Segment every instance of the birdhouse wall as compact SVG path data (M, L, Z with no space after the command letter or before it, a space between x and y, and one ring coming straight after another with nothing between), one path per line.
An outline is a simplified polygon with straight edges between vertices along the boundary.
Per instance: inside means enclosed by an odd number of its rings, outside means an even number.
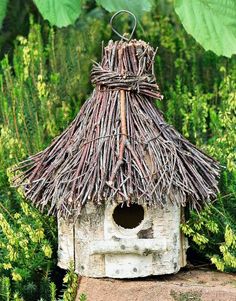
M157 207L155 208L142 205L144 215L140 224L134 228L125 228L118 225L114 219L114 210L118 204L113 204L98 208L91 204L87 204L82 211L80 218L74 225L61 219L58 220L59 232L59 260L58 265L63 268L68 268L70 261L74 262L76 271L81 275L93 277L131 278L155 275L175 273L182 267L186 265L186 254L187 242L180 231L181 215L181 208L176 205L169 204L164 208Z

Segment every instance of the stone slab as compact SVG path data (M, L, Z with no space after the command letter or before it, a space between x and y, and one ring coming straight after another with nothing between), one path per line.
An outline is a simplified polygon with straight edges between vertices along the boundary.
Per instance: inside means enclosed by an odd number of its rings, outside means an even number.
M229 274L208 270L191 270L187 271L182 271L175 275L149 277L136 280L118 280L106 278L104 279L100 279L81 277L79 281L79 286L77 300L78 301L81 293L85 293L87 297L86 301L236 301L236 274Z

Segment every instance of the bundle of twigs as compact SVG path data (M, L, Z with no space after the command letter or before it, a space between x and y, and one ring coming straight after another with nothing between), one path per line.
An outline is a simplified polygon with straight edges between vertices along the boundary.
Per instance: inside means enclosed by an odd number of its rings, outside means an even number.
M217 177L219 172L218 163L198 149L184 138L171 126L165 123L161 113L154 105L151 98L161 99L153 69L155 50L143 41L132 40L129 42L122 41L116 42L110 41L104 52L101 64L95 64L92 71L92 81L96 86L91 97L83 106L77 116L67 129L58 137L52 143L49 147L20 164L14 171L24 171L15 177L14 185L23 185L26 197L42 209L46 206L50 214L57 212L63 216L78 216L83 205L90 201L99 204L107 201L146 202L150 205L160 204L164 205L168 199L183 206L189 201L195 208L200 207L217 194Z

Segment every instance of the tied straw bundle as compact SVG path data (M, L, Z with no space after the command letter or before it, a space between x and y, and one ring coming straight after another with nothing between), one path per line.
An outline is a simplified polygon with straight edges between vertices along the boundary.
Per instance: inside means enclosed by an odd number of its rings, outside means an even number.
M83 206L88 202L93 202L98 205L108 201L146 203L150 205L164 205L169 200L184 207L188 201L193 208L201 208L203 204L216 196L217 190L217 178L219 174L219 167L217 162L202 152L188 141L171 126L165 122L160 111L154 106L153 99L162 99L154 74L154 64L155 52L153 48L143 41L123 39L115 42L110 41L105 48L101 64L95 63L92 70L91 76L92 82L95 86L92 96L85 102L78 115L61 135L55 138L51 145L44 150L21 163L14 171L21 174L15 176L14 186L23 186L26 198L31 200L34 205L42 209L47 208L49 213L56 213L64 217L72 217L77 218Z

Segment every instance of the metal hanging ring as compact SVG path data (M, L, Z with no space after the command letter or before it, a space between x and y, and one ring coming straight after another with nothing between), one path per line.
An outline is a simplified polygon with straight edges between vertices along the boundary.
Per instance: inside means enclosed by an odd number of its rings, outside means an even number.
M122 39L129 42L132 38L136 28L137 24L137 20L135 15L129 11L127 10L121 10L117 12L111 17L110 22L110 24L114 33L115 33ZM134 21L133 28L129 38L126 38L123 33L123 35L122 35L114 28L113 23L114 19L119 15L124 13L126 13L133 17Z

